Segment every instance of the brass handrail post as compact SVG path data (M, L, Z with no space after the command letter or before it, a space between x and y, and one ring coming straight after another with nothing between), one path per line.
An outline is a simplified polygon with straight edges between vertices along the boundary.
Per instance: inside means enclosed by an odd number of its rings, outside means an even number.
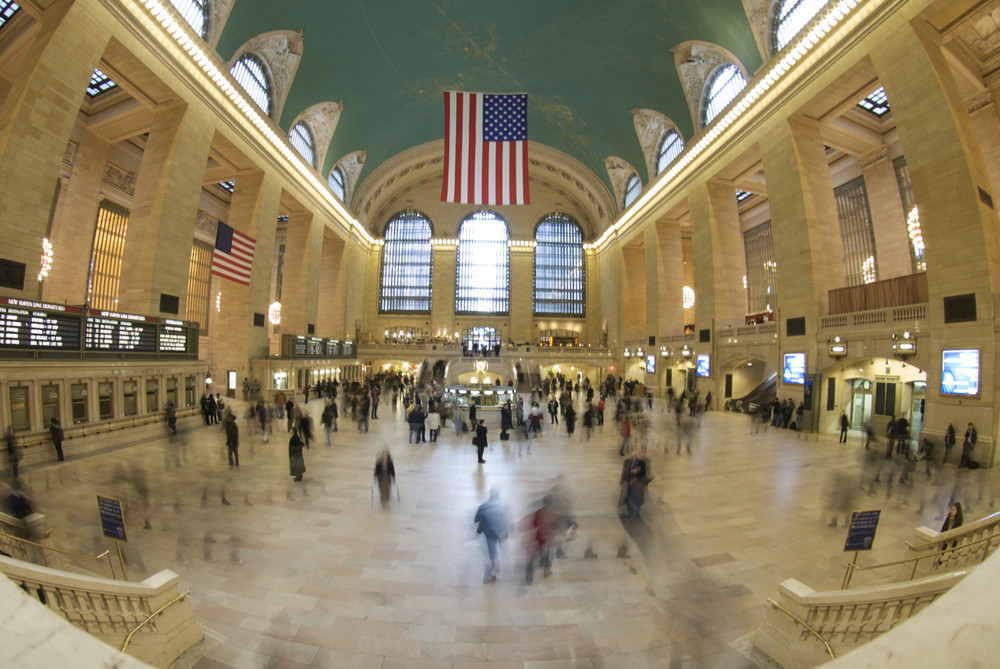
M768 598L768 603L773 607L784 613L790 617L805 628L823 643L827 652L831 659L837 659L830 645L822 635L810 625L783 606Z
M165 604L156 611L147 616L142 622L130 631L125 640L121 649L122 653L126 650L131 641L133 635L137 632L151 620L175 603L183 599L191 593L189 589Z

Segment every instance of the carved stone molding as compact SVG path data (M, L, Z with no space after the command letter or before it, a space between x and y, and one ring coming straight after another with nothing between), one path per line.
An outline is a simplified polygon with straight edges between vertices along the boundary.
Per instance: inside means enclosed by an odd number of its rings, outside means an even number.
M300 122L305 122L313 131L315 142L315 159L314 169L319 169L325 162L325 158L344 105L336 102L322 102L311 106L299 114L290 127L293 127Z
M288 30L281 30L262 34L250 39L237 49L232 60L227 65L228 70L245 53L253 53L261 57L266 63L273 86L273 102L270 118L276 122L281 116L282 110L303 53L303 42L301 34Z
M770 36L768 30L769 16L774 0L742 0L749 24L752 31L760 53L765 62L770 59Z
M605 159L605 164L614 192L616 203L623 203L625 191L628 180L633 174L637 174L637 171L625 160L616 156L610 156Z
M345 155L336 163L335 167L339 167L343 173L345 178L345 203L350 203L352 199L351 197L357 184L358 178L364 166L366 159L366 150L359 150Z
M195 235L207 240L216 240L218 221L204 211L199 209L196 219L195 226Z
M235 0L212 0L211 7L210 25L206 41L213 49L216 48L226 22L228 18Z
M73 141L69 141L65 149L62 161L63 165L67 168L72 169L75 159L76 153L78 149L78 144Z
M862 169L866 169L884 160L888 159L889 153L888 145L882 144L875 149L859 157L858 159Z
M720 65L732 64L739 68L745 79L750 80L745 67L732 53L720 46L711 43L699 41L685 41L673 48L676 69L686 96L694 127L699 130L703 127L700 113L704 88L710 76Z
M129 171L109 161L106 164L103 177L103 184L108 186L130 197L134 196L137 178L135 173Z
M656 167L657 153L662 136L670 130L674 130L679 136L683 137L679 128L670 118L659 112L649 109L632 109L633 122L645 159L647 171L647 180L651 182L656 173Z
M986 90L966 100L966 108L968 113L971 114L994 103L993 95L990 90Z

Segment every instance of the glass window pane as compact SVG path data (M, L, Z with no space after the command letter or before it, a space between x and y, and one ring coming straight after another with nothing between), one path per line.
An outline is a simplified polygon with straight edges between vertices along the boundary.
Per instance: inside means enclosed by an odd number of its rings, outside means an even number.
M252 54L245 54L232 66L231 73L237 82L266 115L270 117L272 104L270 84L262 61L256 56Z
M178 11L184 19L201 38L207 38L208 20L208 0L171 0L172 4Z
M137 400L138 386L136 381L130 380L123 381L123 416L133 416L137 414Z
M53 417L61 423L61 415L59 403L60 395L60 390L59 385L42 385L41 390L42 418L44 428L47 428Z
M24 386L13 386L9 388L10 409L11 415L11 424L14 431L23 431L28 430L30 426L29 419L29 405L28 388Z
M631 203L635 201L641 192L642 188L641 181L638 176L633 174L628 180L624 196L624 208L627 208Z
M335 167L330 173L328 180L328 184L333 192L341 201L345 201L346 190L345 187L346 182L343 172L339 167Z
M716 71L709 81L703 109L702 126L706 126L736 98L746 85L746 80L736 65L729 64Z
M114 416L113 393L114 384L111 382L100 382L98 387L99 397L99 406L100 420L111 420Z
M826 4L826 0L783 0L774 10L772 16L772 48L774 53L778 52L794 39L797 34L813 19Z
M866 187L862 176L837 188L834 192L837 205L842 237L846 278L846 285L851 286L870 283L878 280L878 270L874 236Z
M537 227L534 261L534 315L584 316L584 262L582 233L578 224L570 217L563 214L552 214L544 219Z
M909 241L912 271L916 273L926 271L925 246L919 214L919 210L916 203L911 180L904 155L894 160L893 164L897 179L901 201L906 218L905 222Z
M20 8L18 4L9 0L0 0L0 28L3 28Z
M387 224L384 235L385 243L382 249L382 265L380 291L380 312L430 312L432 292L432 252L430 240L432 232L430 221L420 213L412 210L400 213Z
M89 305L92 309L113 310L117 308L120 274L129 215L129 210L108 200L102 200L99 205L98 217L94 237L87 288Z
M292 145L309 165L314 165L315 156L314 141L312 133L309 127L304 123L300 122L293 127L289 135L289 140Z
M185 309L185 316L186 320L199 323L201 336L207 334L210 295L211 267L213 252L213 245L194 239L192 246L189 263L189 271Z
M684 146L683 139L676 131L671 130L664 134L659 145L656 164L656 174L663 172L680 154L683 150Z
M769 221L744 232L744 238L747 278L748 313L755 314L763 312L774 311L777 307L777 267L774 257L773 240L771 232L771 222Z
M71 385L72 420L74 424L78 424L88 422L88 404L87 400L88 394L88 387L86 383L76 383Z
M483 210L475 213L464 220L460 226L456 278L456 314L506 314L509 310L509 236L506 222L493 212Z

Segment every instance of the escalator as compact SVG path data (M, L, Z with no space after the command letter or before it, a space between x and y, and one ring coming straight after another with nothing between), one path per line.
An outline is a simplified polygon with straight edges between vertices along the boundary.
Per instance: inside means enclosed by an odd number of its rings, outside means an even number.
M759 409L763 405L771 404L777 397L776 389L777 387L777 373L774 373L766 380L743 397L736 399L731 399L726 402L726 407L728 410L745 413L753 412Z

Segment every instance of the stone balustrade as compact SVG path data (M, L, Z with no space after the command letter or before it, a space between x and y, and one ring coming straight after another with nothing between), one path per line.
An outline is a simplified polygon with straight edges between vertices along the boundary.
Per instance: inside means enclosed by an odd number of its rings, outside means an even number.
M1000 545L1000 513L996 513L969 524L943 533L926 527L915 528L915 542L911 549L918 555L928 555L928 559L920 560L916 574L923 575L938 572L950 571L980 564L993 554ZM932 555L947 548L951 549L937 557Z
M30 596L71 624L115 648L122 648L128 638L127 654L156 667L166 667L184 652L201 640L202 633L187 599L178 592L179 575L166 569L140 582L117 581L109 579L75 574L0 556L0 572Z

